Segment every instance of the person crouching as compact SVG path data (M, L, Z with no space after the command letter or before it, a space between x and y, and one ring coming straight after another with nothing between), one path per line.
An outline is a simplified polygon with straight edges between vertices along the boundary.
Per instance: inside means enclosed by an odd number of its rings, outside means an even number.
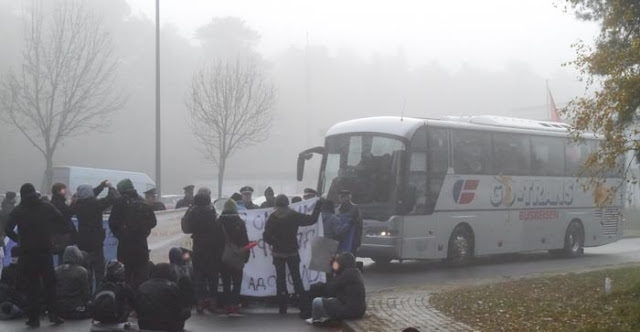
M366 310L366 301L364 284L361 273L356 267L356 260L354 255L348 251L337 256L332 263L332 268L334 276L327 284L313 284L312 289L324 296L314 298L312 302L312 317L306 320L311 324L321 324L331 320L338 320L362 318Z
M55 271L57 288L56 293L57 296L56 305L58 313L63 319L83 319L91 317L88 305L90 298L90 293L89 276L88 272L83 266L85 258L83 254L77 246L67 246L64 251L63 258L63 265L57 267Z

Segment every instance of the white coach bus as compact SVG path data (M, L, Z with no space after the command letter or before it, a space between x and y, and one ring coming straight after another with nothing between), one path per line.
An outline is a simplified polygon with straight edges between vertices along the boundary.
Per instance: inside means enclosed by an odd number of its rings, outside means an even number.
M567 124L490 116L446 117L438 120L394 117L381 117L357 119L336 124L327 131L325 145L303 151L298 157L298 180L302 180L305 162L315 154L320 154L322 158L317 190L333 200L341 189L352 191L353 201L360 207L364 220L362 243L358 255L382 263L395 259L447 259L463 264L473 256L544 250L580 255L585 247L602 245L618 240L621 236L622 189L611 201L610 206L598 207L595 203L598 195L612 195L611 187L622 182L621 170L613 170L608 174L606 184L585 193L576 174L592 151L598 147L598 141L594 135L585 135L583 143L572 143L569 137Z

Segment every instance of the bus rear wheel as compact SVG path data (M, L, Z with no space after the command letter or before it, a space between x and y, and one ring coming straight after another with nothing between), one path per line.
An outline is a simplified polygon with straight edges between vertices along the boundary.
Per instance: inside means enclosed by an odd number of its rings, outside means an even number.
M474 246L473 235L470 229L465 226L457 226L452 233L448 244L447 263L452 266L462 266L468 264L473 257Z
M567 228L565 235L563 254L569 257L574 257L583 254L584 250L584 229L582 225L579 221L572 221Z

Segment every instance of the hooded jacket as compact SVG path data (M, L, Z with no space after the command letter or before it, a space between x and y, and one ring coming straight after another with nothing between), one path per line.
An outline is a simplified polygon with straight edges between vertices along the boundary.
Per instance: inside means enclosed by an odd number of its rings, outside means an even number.
M143 283L139 288L135 297L135 308L138 315L138 323L140 328L146 330L177 331L182 331L184 327L184 321L190 317L190 303L187 303L183 291L175 282L171 281L170 270L166 263L157 264L152 273L151 279Z
M236 204L232 200L228 200L224 207L222 214L219 219L220 223L227 235L230 241L237 246L242 247L246 246L249 242L248 235L245 223L239 216ZM246 251L245 262L249 261L249 251Z
M216 219L216 213L215 209L211 204L211 199L209 195L203 194L197 194L194 198L194 204L186 211L181 223L182 229L185 234L191 234L193 241L193 265L195 270L202 270L215 269L220 263L222 253L224 246L224 236L221 231L219 222Z
M361 273L356 267L355 257L352 253L349 252L338 255L336 258L340 267L335 276L326 284L326 296L323 300L323 305L325 310L330 317L338 320L359 318L363 317L366 310L366 303L365 288Z
M57 308L59 313L67 313L75 311L76 308L82 307L86 307L90 299L90 295L88 277L88 271L82 266L84 261L84 256L80 250L74 246L68 246L65 250L63 256L63 265L56 268L56 284Z
M317 222L320 212L321 205L320 201L317 202L311 215L303 214L293 210L282 202L279 202L283 195L278 195L276 202L277 207L272 214L268 217L263 235L263 238L266 243L272 246L272 251L275 257L283 255L288 256L298 254L298 227L312 225Z
M125 265L135 265L148 264L149 258L149 252L147 238L157 223L156 217L152 209L137 193L134 189L125 189L114 203L109 219L109 228L118 240L117 259Z
M49 203L43 202L37 195L32 185L31 187L21 191L21 202L9 215L5 228L5 233L10 239L19 244L23 255L48 255L52 253L51 235L53 229L64 227L65 221L62 215L54 206ZM18 234L14 230L17 225Z
M15 194L11 197L7 196L3 200L0 207L0 241L4 240L5 234L4 228L8 219L9 214L12 212L15 207L16 203ZM0 245L1 247L4 242L1 242Z
M87 252L97 252L102 248L105 237L105 231L103 227L103 213L118 197L117 191L113 188L109 188L109 192L106 198L96 198L106 187L102 184L95 188L88 185L79 186L77 191L78 199L74 204L73 208L76 212L78 223L78 238L77 242L80 249Z

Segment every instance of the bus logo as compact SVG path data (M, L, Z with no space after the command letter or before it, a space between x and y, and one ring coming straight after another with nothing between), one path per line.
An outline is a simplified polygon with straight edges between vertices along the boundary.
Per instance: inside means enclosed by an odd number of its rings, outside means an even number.
M475 196L475 192L478 187L479 180L458 180L454 183L453 190L453 197L454 201L458 204L468 204L472 202Z

